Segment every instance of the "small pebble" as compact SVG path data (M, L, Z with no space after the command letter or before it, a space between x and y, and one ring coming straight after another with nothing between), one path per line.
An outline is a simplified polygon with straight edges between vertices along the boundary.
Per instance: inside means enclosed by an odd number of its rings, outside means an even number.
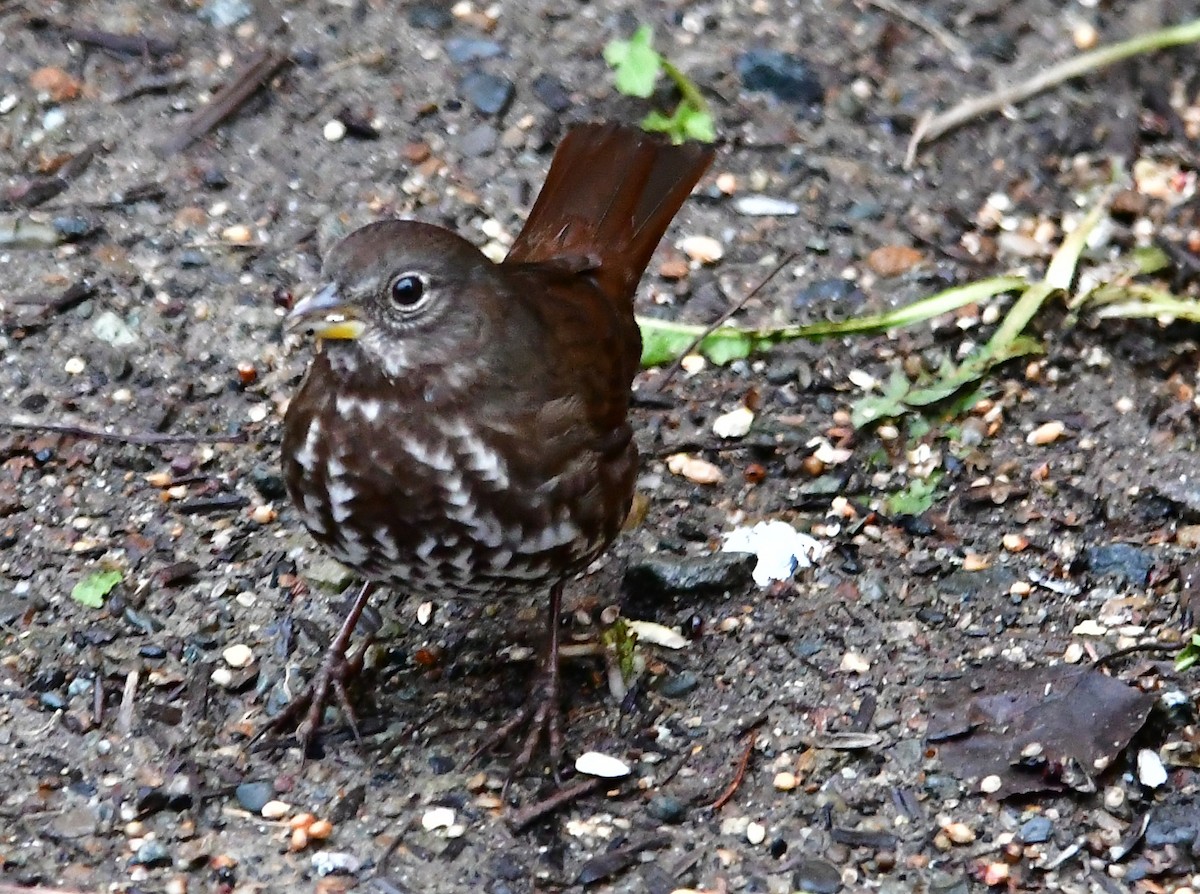
M589 751L581 755L575 762L575 769L581 774L604 778L621 778L630 775L630 768L626 763L615 757L594 751Z
M747 195L735 199L732 203L734 210L739 214L746 216L789 216L799 214L800 206L794 202L763 195Z
M247 245L254 241L254 233L250 226L243 224L236 224L225 228L221 233L221 239L228 243L236 245Z
M773 783L775 788L780 791L790 791L796 788L798 784L798 779L794 773L784 771L777 774L774 778Z
M676 247L693 261L703 264L714 264L723 257L723 247L718 239L701 235L695 235L682 238L676 243Z
M317 840L323 840L327 839L331 836L333 829L332 822L322 819L317 819L310 824L307 828L307 833L310 838Z
M754 412L747 407L743 406L721 415L713 421L712 428L716 436L729 439L743 437L749 432L755 416Z
M716 466L706 460L682 453L670 456L667 460L667 468L671 472L697 484L711 485L719 483L724 480L724 473Z
M70 375L77 375L83 372L87 366L82 357L75 356L68 359L64 365L64 371Z
M267 524L274 521L277 517L277 512L268 504L261 504L254 507L251 511L251 517L254 522L261 524Z
M1137 756L1137 762L1138 778L1142 785L1152 789L1160 787L1167 782L1168 774L1156 750L1145 748L1138 751Z
M1102 637L1106 635L1109 630L1094 619L1086 619L1075 626L1072 630L1072 634L1077 636L1098 637Z
M765 840L766 834L765 826L757 822L751 822L747 825L745 834L747 841L753 845L759 845Z
M1052 421L1040 425L1028 434L1026 438L1026 443L1032 446L1043 446L1053 443L1063 436L1066 430L1065 424L1060 421Z
M854 673L866 673L870 668L870 663L864 656L852 651L848 651L843 656L841 660L839 669L843 671Z
M346 125L340 120L335 118L327 121L323 127L323 136L326 141L331 142L337 142L341 140L345 137L347 130Z
M277 820L281 819L291 811L291 805L279 800L273 799L263 805L260 812L264 819Z
M983 778L980 783L980 790L986 794L993 794L1000 790L1002 786L1002 781L999 776L993 774Z
M961 845L973 843L976 839L976 834L967 824L960 822L953 822L946 825L943 830L947 836L953 843Z
M447 828L455 823L455 811L447 807L435 807L426 811L423 815L421 820L422 828L427 831L431 831L442 828Z
M235 644L226 648L222 653L223 658L230 667L237 668L243 668L248 666L253 660L253 653L250 647L244 644Z

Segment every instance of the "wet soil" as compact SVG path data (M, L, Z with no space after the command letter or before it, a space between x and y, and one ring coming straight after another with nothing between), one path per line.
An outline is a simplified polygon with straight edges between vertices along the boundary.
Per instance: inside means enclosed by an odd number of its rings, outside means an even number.
M1197 342L1193 326L1038 319L1045 354L1005 366L972 413L854 432L850 407L895 366L928 371L985 337L993 317L978 307L887 337L788 345L725 368L692 368L661 390L653 371L634 384L645 508L639 523L568 594L568 636L595 643L608 608L686 632L683 649L639 646L642 675L622 700L610 694L603 660L583 657L568 668L569 756L597 750L628 762L633 777L583 794L517 829L513 819L560 788L540 767L504 787L510 755L465 758L522 698L542 624L539 603L428 603L420 593L393 592L377 602L379 634L360 699L365 751L332 711L322 753L304 762L289 738L249 741L310 675L336 625L350 578L316 550L284 496L278 469L279 422L310 355L280 332L284 306L313 282L328 240L361 222L398 213L445 225L496 251L518 231L558 139L573 120L639 120L647 104L615 94L600 53L606 42L650 22L662 50L708 92L721 140L717 163L680 215L641 287L639 312L693 323L714 320L788 252L801 252L736 318L757 325L868 313L1008 269L1034 270L1118 157L1142 173L1093 256L1125 254L1140 239L1164 247L1177 293L1195 297L1197 75L1188 49L1121 64L964 127L901 163L920 114L1041 70L1097 35L1104 42L1196 15L1192 3L937 2L913 5L964 45L970 69L934 35L872 3L500 3L490 6L305 1L253 6L228 26L210 14L240 4L0 2L0 407L0 886L126 891L345 889L428 892L620 891L969 890L991 883L1017 890L1181 890L1197 884L1196 675L1172 669L1195 606ZM1088 662L1145 643L1103 669L1154 698L1147 722L1085 792L1035 793L999 802L950 773L925 735L936 690L1013 669ZM829 547L817 566L763 589L734 573L712 588L652 587L624 574L650 556L721 564L721 534L763 519L786 519ZM278 70L223 123L181 146L190 118L261 49L280 53ZM790 53L821 89L807 105L744 86L738 57L763 49ZM667 469L679 452L714 463L723 480L699 485ZM734 200L754 193L797 203L795 215L745 216ZM720 261L689 264L675 242L699 234L721 241ZM756 415L749 435L722 441L713 420L743 405ZM71 596L103 569L121 573L98 609ZM930 508L908 516L885 499L935 480ZM1157 786L1136 761L1148 752L1168 765ZM903 265L886 271L876 250L900 246ZM1062 437L1030 436L1046 423L1062 423ZM130 48L111 35L154 37Z

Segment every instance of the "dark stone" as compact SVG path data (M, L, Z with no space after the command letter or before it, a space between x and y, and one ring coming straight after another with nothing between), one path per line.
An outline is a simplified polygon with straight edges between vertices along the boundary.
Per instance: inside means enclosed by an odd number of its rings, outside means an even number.
M84 218L76 216L61 216L53 219L52 226L61 238L67 241L74 241L83 238L95 229L91 222Z
M203 252L193 249L186 249L181 252L179 258L179 266L185 269L198 268L208 266L209 261Z
M1020 827L1019 834L1021 841L1026 844L1037 844L1046 842L1050 837L1053 828L1050 820L1042 816L1037 816L1027 821Z
M229 187L229 181L225 173L220 168L206 168L201 175L201 183L207 188L213 190L221 190Z
M736 70L744 88L751 91L766 91L782 101L812 106L823 104L824 92L818 76L808 63L793 54L772 50L757 49L740 54L736 62Z
M46 395L39 393L32 393L23 398L20 404L21 409L31 412L37 413L43 411L50 402Z
M696 675L688 671L683 671L677 674L672 674L660 679L655 687L660 694L669 698L679 698L695 690L699 684L699 680Z
M686 805L678 799L668 795L658 795L650 800L647 804L647 810L651 816L660 822L670 824L676 824L682 821L686 815Z
M799 861L793 876L792 884L794 888L813 894L834 894L842 887L841 874L837 868L823 859L813 858L807 858Z
M1103 546L1093 547L1086 550L1085 557L1088 569L1095 575L1112 575L1137 586L1145 586L1153 564L1153 559L1150 554L1129 544L1118 543Z
M148 839L141 845L131 859L131 863L148 866L165 865L171 863L171 857L165 845L157 839Z
M268 781L254 781L240 784L235 788L235 797L242 808L256 815L260 813L263 806L275 797L274 785Z
M437 31L444 31L452 27L453 21L449 2L416 2L408 8L408 23L415 28Z
M1145 843L1151 847L1162 847L1167 845L1188 846L1200 838L1200 809L1191 805L1184 807L1175 806L1162 808L1156 811L1146 828Z
M262 466L257 466L251 471L250 476L251 483L263 498L269 500L282 500L287 496L286 489L282 476L272 469Z
M428 758L428 764L435 775L444 775L450 772L455 768L455 764L453 760L447 756L434 754Z
M717 552L703 557L686 557L651 555L632 560L624 576L624 589L634 600L649 595L677 595L716 594L724 592L743 592L753 584L752 572L758 560L753 554Z
M531 84L533 95L553 112L560 113L565 111L572 106L571 98L566 88L556 76L548 73L544 73L537 76Z
M463 78L460 84L460 92L464 100L482 114L490 116L500 116L507 110L513 99L515 92L514 84L506 78L484 72L476 71Z
M451 61L459 65L492 58L502 55L503 47L499 44L491 40L475 38L449 38L445 44L447 54Z

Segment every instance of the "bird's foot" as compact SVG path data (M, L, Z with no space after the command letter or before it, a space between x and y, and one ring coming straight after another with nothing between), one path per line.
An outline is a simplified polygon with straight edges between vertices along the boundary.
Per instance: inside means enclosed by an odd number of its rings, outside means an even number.
M373 585L364 583L349 609L337 634L328 647L317 673L299 696L260 730L252 742L271 732L280 733L295 725L296 737L303 756L307 757L318 736L323 712L326 705L336 700L361 750L363 743L356 715L348 697L347 684L361 674L367 650L373 641L368 633L352 655L349 651L349 643L369 598Z
M564 749L563 720L561 704L561 685L558 664L557 660L543 663L525 702L514 715L490 734L471 756L471 762L485 752L492 751L512 739L523 729L522 746L510 769L509 780L520 774L530 765L541 741L545 739L554 777L558 780Z

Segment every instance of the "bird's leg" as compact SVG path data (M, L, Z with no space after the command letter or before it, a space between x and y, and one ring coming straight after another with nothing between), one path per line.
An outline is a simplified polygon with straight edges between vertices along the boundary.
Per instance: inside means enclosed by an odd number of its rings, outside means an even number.
M494 748L507 740L522 727L527 727L522 748L515 760L509 778L524 770L531 762L538 745L544 735L549 751L553 773L557 779L563 755L563 739L561 704L561 683L559 665L559 621L564 583L558 582L551 589L548 617L547 645L526 701L511 718L494 731L472 755L472 760L483 752Z
M372 582L363 582L335 637L325 652L320 668L301 694L264 727L264 731L282 731L303 715L304 719L296 726L296 735L303 755L307 755L316 737L325 705L334 697L347 721L361 750L363 743L355 714L347 695L346 684L361 672L366 652L373 639L369 633L351 656L348 652L349 643L374 587Z

